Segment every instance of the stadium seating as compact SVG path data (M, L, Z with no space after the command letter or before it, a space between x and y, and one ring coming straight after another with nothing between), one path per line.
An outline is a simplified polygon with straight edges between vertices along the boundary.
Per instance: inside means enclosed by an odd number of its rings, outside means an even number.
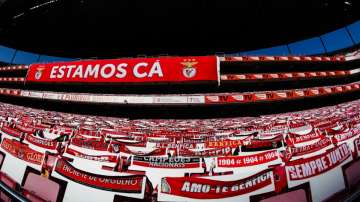
M360 100L355 98L350 102L299 111L246 117L194 119L190 115L189 119L133 119L96 115L75 114L35 108L0 102L0 127L1 141L0 152L1 182L31 201L122 201L127 200L164 201L275 201L282 200L305 201L322 201L330 199L334 194L352 189L360 183L359 165L360 147ZM45 103L49 101L95 104L140 105L221 105L258 103L266 101L270 107L272 102L289 100L359 92L360 88L358 61L358 52L341 56L325 57L267 56L221 57L220 87L209 85L210 92L202 93L160 94L118 93L106 94L99 92L76 92L69 83L69 92L43 89L40 85L32 88L26 81L27 66L9 67L0 68L0 96L22 99L29 98ZM291 80L300 84L314 82L313 86L298 88L281 87L271 90L229 91L220 89L224 86L262 80L272 83L278 80ZM10 201L9 197L0 192L0 198L5 201ZM245 69L266 69L253 73ZM316 83L316 79L324 80L324 85Z
M151 182L145 184L153 189L158 187L159 200L166 200L169 195L162 192L164 188L161 179L177 176L181 177L188 173L199 174L193 179L213 179L224 180L230 174L234 180L238 176L246 177L255 175L274 166L284 165L289 166L300 159L311 159L338 148L346 147L351 151L350 155L338 160L344 160L330 171L318 173L304 182L309 183L313 186L320 186L323 179L328 183L327 178L321 178L328 172L344 172L345 176L342 181L347 180L350 187L355 184L360 175L354 170L358 168L357 158L359 154L358 149L360 125L360 116L359 111L360 101L355 101L335 106L305 111L256 117L214 119L204 120L133 120L77 115L32 109L3 103L0 105L2 120L2 140L1 151L5 156L2 166L3 172L11 172L5 168L13 168L16 161L17 174L7 178L15 184L20 184L24 181L23 190L36 195L27 198L35 197L52 201L56 201L61 186L67 186L60 182L67 179L69 186L90 186L85 183L76 181L76 176L87 175L125 176L132 177L136 176L127 171L145 171L147 179ZM46 138L44 134L48 137L65 137L56 139L56 150L51 150L56 157L55 162L49 163L40 159L51 157L47 151L53 140ZM313 195L313 200L322 200L346 188L345 184L334 189L333 192L322 195ZM55 163L60 159L71 164L75 168L65 167L69 173L62 173L56 169L62 165ZM284 197L288 198L305 192L301 189L297 191L282 192L273 199ZM21 132L22 126L30 130L43 130L42 134L38 133L31 134ZM116 192L100 190L98 194L102 196L113 197ZM19 173L25 173L30 167L36 171L28 173L26 180L18 177ZM131 197L144 197L145 192L138 194L122 194ZM244 151L249 146L262 148L260 150ZM281 146L272 144L276 137L280 138ZM62 133L52 136L60 131L68 130L72 128L71 133ZM290 178L287 185L290 189L294 181ZM54 187L44 193L42 187ZM233 200L237 200L245 195L238 195L238 197L229 197ZM82 188L84 194L94 189ZM76 172L67 178L59 177ZM26 141L28 136L32 137L33 141ZM55 124L46 124L42 122L51 122ZM216 177L219 173L228 173ZM165 148L164 153L158 148ZM262 146L266 141L270 143ZM41 171L43 176L38 175ZM252 195L261 194L257 192ZM118 158L123 156L128 158Z

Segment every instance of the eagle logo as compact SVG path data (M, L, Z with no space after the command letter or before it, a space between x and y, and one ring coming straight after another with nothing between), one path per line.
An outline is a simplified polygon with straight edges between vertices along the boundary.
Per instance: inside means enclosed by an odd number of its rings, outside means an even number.
M197 59L184 59L184 61L180 63L185 66L184 67L182 71L183 75L187 78L192 78L196 75L197 71L195 65L199 64L198 63L196 60Z
M161 192L164 193L171 193L171 189L170 186L167 181L166 178L163 178L161 181Z
M35 78L37 80L41 79L41 77L45 68L46 67L39 67L36 69Z
M18 158L23 159L24 159L25 152L23 148L21 147L20 147L17 154Z

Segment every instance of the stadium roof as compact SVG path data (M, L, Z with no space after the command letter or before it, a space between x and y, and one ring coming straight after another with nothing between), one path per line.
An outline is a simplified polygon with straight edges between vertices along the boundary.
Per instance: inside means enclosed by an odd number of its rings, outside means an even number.
M36 53L67 57L91 57L108 58L129 56L166 54L175 55L196 55L213 54L217 52L233 52L256 49L278 45L308 38L334 30L355 21L360 18L360 2L356 0L225 0L154 0L111 0L101 1L79 0L1 0L0 5L0 44L19 49Z

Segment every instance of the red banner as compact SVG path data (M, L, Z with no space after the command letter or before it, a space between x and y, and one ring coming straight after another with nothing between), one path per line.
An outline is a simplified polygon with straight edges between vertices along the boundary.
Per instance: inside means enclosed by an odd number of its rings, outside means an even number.
M30 143L39 147L45 148L46 149L55 150L57 145L57 143L56 141L44 139L36 137L32 135L26 135L25 139Z
M173 168L177 169L190 168L199 168L200 166L200 158L196 158L178 157L169 157L171 158L165 157L157 157L137 156L133 156L132 166L133 165L141 166L145 167L160 168L174 169Z
M115 140L112 140L111 145L112 146L116 146L116 144L119 148L119 145L125 145L135 147L146 147L146 141L137 141L131 142L119 140L113 141Z
M166 149L164 148L158 148L151 151L133 151L129 149L126 145L120 145L119 147L120 152L132 155L139 156L158 156L165 155L166 153Z
M106 162L117 162L117 156L111 155L88 155L67 147L66 152L67 153L74 156L81 158L95 161Z
M1 143L1 148L3 149L14 156L25 161L35 164L41 165L42 162L44 157L44 154L41 153L34 150L30 148L26 145L19 142L15 140L11 140L6 138L4 138L2 144Z
M35 132L35 129L31 127L29 127L23 126L18 124L18 125L15 126L17 129L23 132L28 133L30 134Z
M20 138L22 134L23 133L17 130L7 126L3 126L1 129L1 131L11 136L15 137Z
M196 157L194 156L203 157L220 156L227 156L232 154L232 149L229 147L225 147L223 148L211 149L199 151L192 151L188 149L185 149L179 150L179 155L181 156Z
M104 138L99 136L99 137L92 136L88 137L90 136L85 136L80 134L76 134L71 138L73 139L77 139L88 140L99 141L103 139Z
M355 128L353 129L351 129L347 132L340 133L333 136L337 142L339 142L347 140L359 134L360 130L359 132L359 129Z
M55 171L61 175L75 182L83 184L94 188L112 191L116 192L133 193L142 193L142 187L144 176L104 176L86 172L78 169L74 167L63 159L58 159L56 164Z
M349 147L345 143L328 151L323 154L315 156L308 158L291 161L286 164L286 171L288 172L290 180L301 180L316 176L322 173L326 172L339 165L346 160L351 156L351 151Z
M298 156L303 155L315 152L324 148L330 145L331 145L331 143L330 139L326 138L322 138L324 139L321 139L317 142L313 144L303 146L299 147L288 147L287 153L288 152L289 154L287 155Z
M275 160L278 159L278 154L276 150L271 150L273 151L264 152L256 154L243 156L239 156L219 157L217 159L217 163L218 167L241 167L252 166L267 163Z
M310 133L305 135L301 135L293 134L289 133L289 137L291 138L286 138L286 143L290 145L295 144L311 141L319 138L323 137L323 134L321 132L317 132L313 131Z
M161 193L173 195L195 199L220 199L237 196L249 193L265 187L272 184L272 176L273 174L271 170L266 170L254 175L247 178L234 181L223 181L192 177L167 177L162 179L161 186Z
M73 138L70 143L76 146L88 149L102 151L107 151L109 145L103 141L101 140L87 139L77 138Z
M277 136L277 137L270 139L251 139L248 143L244 144L244 147L250 149L259 149L267 147L277 148L279 144L282 140L282 138L281 136Z
M243 145L244 140L240 140L240 139L238 140L229 140L213 141L207 141L205 144L207 149L208 148L222 148L229 147L233 148Z
M64 82L81 83L118 83L151 82L155 83L160 82L177 82L200 81L218 81L218 60L216 56L203 56L201 57L172 57L150 58L137 58L123 59L101 60L88 60L71 62L67 62L43 64L32 64L29 69L26 80L29 82L37 82L60 83Z
M175 149L173 148L184 149L195 149L196 145L195 143L157 143L156 146L156 148L171 148Z

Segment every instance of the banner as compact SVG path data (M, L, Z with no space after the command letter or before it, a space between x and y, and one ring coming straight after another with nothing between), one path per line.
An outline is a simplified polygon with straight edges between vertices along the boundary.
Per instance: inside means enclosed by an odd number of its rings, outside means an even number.
M166 154L166 149L164 148L157 148L153 150L149 151L134 151L130 149L125 145L119 145L119 150L120 152L132 155L139 156L161 156Z
M29 126L28 127L17 124L18 125L15 125L16 128L21 131L27 133L31 134L35 132L35 129Z
M34 64L30 66L26 79L27 82L64 83L62 82L79 83L122 83L149 82L153 83L164 82L178 82L201 81L218 81L219 64L217 56L202 56L200 57L172 57L150 58L134 58L122 59L100 60L88 60L68 62L41 64Z
M25 140L34 145L39 147L51 150L55 150L57 145L57 142L53 140L49 140L36 137L32 135L26 135Z
M330 139L326 138L322 138L317 142L313 144L303 146L299 147L287 147L287 151L288 155L297 156L299 156L315 152L324 148L332 144Z
M305 135L301 135L293 134L289 133L289 137L291 138L287 138L285 139L287 144L291 145L294 144L302 143L310 141L323 137L323 134L320 132L315 132L314 130L310 133Z
M349 130L349 131L334 135L333 137L334 141L339 142L347 140L359 134L360 132L360 130L356 128L352 129Z
M168 137L147 137L147 142L154 143L172 143L174 140L172 138Z
M196 147L196 143L170 143L166 142L168 143L158 143L156 144L156 148L169 148L176 149L174 148L181 149L195 149Z
M200 143L204 143L205 139L206 139L205 137L197 138L187 137L183 137L183 143L196 143L194 144Z
M149 156L151 157L143 156L133 156L132 163L132 165L155 168L165 168L170 169L175 168L173 169L194 168L198 168L201 166L200 162L200 158L177 157L155 157Z
M99 175L83 171L78 169L74 167L63 159L58 159L56 164L55 171L64 177L78 183L95 188L100 189L116 192L129 193L142 193L142 188L144 177L139 175L135 176L109 176Z
M207 141L205 144L206 148L222 148L229 147L233 148L243 145L244 140L239 139L237 140L229 140L213 141Z
M249 193L265 187L272 184L273 172L270 170L266 170L261 172L247 178L233 181L223 181L192 177L170 177L162 178L161 185L161 193L162 193L195 199L224 199L224 198L237 196Z
M112 147L116 146L119 147L121 145L125 145L135 147L146 147L147 142L145 141L130 141L132 142L120 140L117 139L116 141L114 140L111 141L111 145Z
M291 161L286 164L286 170L288 174L290 180L301 180L316 176L328 171L335 167L339 165L346 160L351 156L351 151L345 142L344 144L340 145L339 146L329 150L323 154L307 158Z
M15 140L11 140L6 138L4 138L2 143L0 147L12 155L18 158L27 162L39 165L41 165L42 162L44 157L44 154L41 153L34 150L30 148L26 145L19 142Z
M74 138L71 140L71 144L76 146L88 149L100 151L107 151L109 145L103 141L101 140L87 139L75 138Z
M72 139L77 139L86 140L90 140L99 141L103 139L103 137L99 136L100 137L91 136L87 136L79 134L76 134L72 136Z
M85 159L90 160L102 162L113 162L113 163L117 162L117 156L113 155L91 155L85 154L70 148L67 148L66 150L66 154L67 153L74 156Z
M20 138L22 134L23 133L17 130L7 126L3 126L1 129L1 131L7 134L8 135L15 137Z
M264 152L256 154L243 156L239 156L219 157L217 159L217 166L220 167L244 167L257 165L262 164L264 164L278 159L278 155L277 150L271 150L273 151Z
M245 94L231 94L211 95L206 95L205 98L205 102L206 104L227 103L231 103L248 102L252 102L257 100L256 94L252 93L253 94L249 93ZM265 93L263 96L265 96L264 99L266 99L266 97ZM260 96L262 95L257 95Z
M211 149L199 151L194 151L187 149L185 149L179 150L179 156L184 156L193 157L197 156L198 157L204 157L221 156L227 156L232 154L232 148L228 147L224 147L224 148Z
M281 141L284 139L280 136L278 136L272 139L252 139L245 144L244 145L242 148L243 150L247 150L251 149L260 150L267 148L274 148L272 149L278 148L282 146Z

